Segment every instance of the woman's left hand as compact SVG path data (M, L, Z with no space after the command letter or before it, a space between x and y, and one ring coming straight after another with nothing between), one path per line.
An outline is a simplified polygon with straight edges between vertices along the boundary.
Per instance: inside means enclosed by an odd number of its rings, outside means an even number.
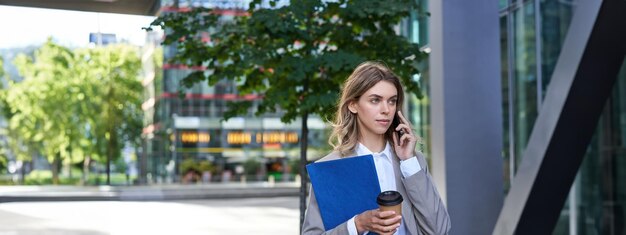
M410 123L402 114L400 110L397 113L400 120L400 124L396 127L394 131L403 133L398 140L398 135L394 134L393 138L395 149L396 154L400 160L406 160L414 156L415 156L415 150L418 138L415 135L409 123Z

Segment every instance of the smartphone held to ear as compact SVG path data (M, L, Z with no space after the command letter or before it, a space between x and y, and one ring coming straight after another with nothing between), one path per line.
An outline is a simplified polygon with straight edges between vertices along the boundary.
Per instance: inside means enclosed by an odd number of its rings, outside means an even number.
M400 123L400 119L397 114L395 116L394 114L394 119L393 119L391 128L393 128L395 133L397 134L398 139L398 141L403 134L404 134L404 130L402 129L398 131L395 131L395 129Z

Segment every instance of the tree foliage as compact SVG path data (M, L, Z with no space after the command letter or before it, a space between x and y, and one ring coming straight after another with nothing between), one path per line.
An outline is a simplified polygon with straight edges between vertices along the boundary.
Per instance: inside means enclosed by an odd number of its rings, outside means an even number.
M379 60L384 62L401 77L407 91L421 97L419 85L413 78L419 71L419 62L426 57L417 44L398 34L399 22L414 12L419 12L419 7L413 0L376 1L358 0L322 1L318 0L308 0L277 7L275 1L269 1L273 8L262 8L260 0L251 3L247 14L237 17L232 21L224 21L216 10L197 8L187 12L164 14L151 23L151 27L157 26L166 30L165 45L176 45L177 53L172 59L174 63L205 67L206 71L196 71L190 74L182 82L187 87L204 80L213 85L222 79L231 79L239 82L238 91L241 95L252 94L261 94L265 97L259 102L256 113L275 112L279 109L286 112L281 121L290 122L304 114L317 114L323 117L331 117L341 84L358 64L366 60ZM226 118L245 114L252 105L251 101L241 100L230 104Z
M69 49L59 46L49 41L34 52L34 59L23 54L16 57L14 63L23 79L20 83L12 83L7 92L6 101L10 110L9 131L20 137L12 140L17 142L10 144L15 148L19 148L16 153L23 156L23 160L30 160L32 152L41 152L52 164L54 178L58 177L58 169L62 159L68 159L70 147L80 140L74 137L80 136L81 129L78 124L78 120L72 115L76 112L74 104L76 100L72 93L71 80L66 79L72 77L70 68L73 58L73 53Z
M36 50L33 57L22 54L15 59L14 63L23 79L20 83L10 82L9 88L2 91L0 96L6 107L5 115L9 121L9 132L12 136L11 150L26 161L35 153L42 153L53 166L52 173L56 179L59 164L73 164L83 162L87 156L104 163L108 156L114 159L118 157L125 142L129 140L138 145L138 138L141 132L141 97L142 87L138 79L141 63L137 52L133 47L119 45L113 46L71 50L56 44L49 39L43 46Z
M4 144L5 143L0 143L0 172L1 174L6 167L7 165L7 150ZM0 86L1 88L4 80L5 73L4 66L4 60L2 56L0 56ZM0 103L0 109L3 108L2 103Z

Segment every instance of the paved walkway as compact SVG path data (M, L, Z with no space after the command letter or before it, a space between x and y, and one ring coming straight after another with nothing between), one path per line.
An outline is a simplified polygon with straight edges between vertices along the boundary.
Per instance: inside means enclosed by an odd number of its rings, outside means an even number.
M295 196L299 195L300 183L292 182L269 183L267 182L254 182L252 183L219 183L188 185L160 185L138 186L0 186L0 203L5 202L36 201L151 201L174 200L207 199L264 197Z
M299 220L298 197L275 197L271 198L247 198L173 201L91 201L69 202L16 202L0 203L0 234L23 235L105 235L165 234L206 235L218 234L239 235L287 235L298 234L299 226Z

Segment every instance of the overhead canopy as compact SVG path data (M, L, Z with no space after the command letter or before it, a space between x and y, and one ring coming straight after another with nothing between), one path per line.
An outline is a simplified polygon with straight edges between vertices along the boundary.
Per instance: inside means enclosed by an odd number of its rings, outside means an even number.
M0 0L0 5L18 6L27 7L45 8L65 10L87 11L108 13L129 14L137 15L154 16L157 12L160 6L160 0Z

